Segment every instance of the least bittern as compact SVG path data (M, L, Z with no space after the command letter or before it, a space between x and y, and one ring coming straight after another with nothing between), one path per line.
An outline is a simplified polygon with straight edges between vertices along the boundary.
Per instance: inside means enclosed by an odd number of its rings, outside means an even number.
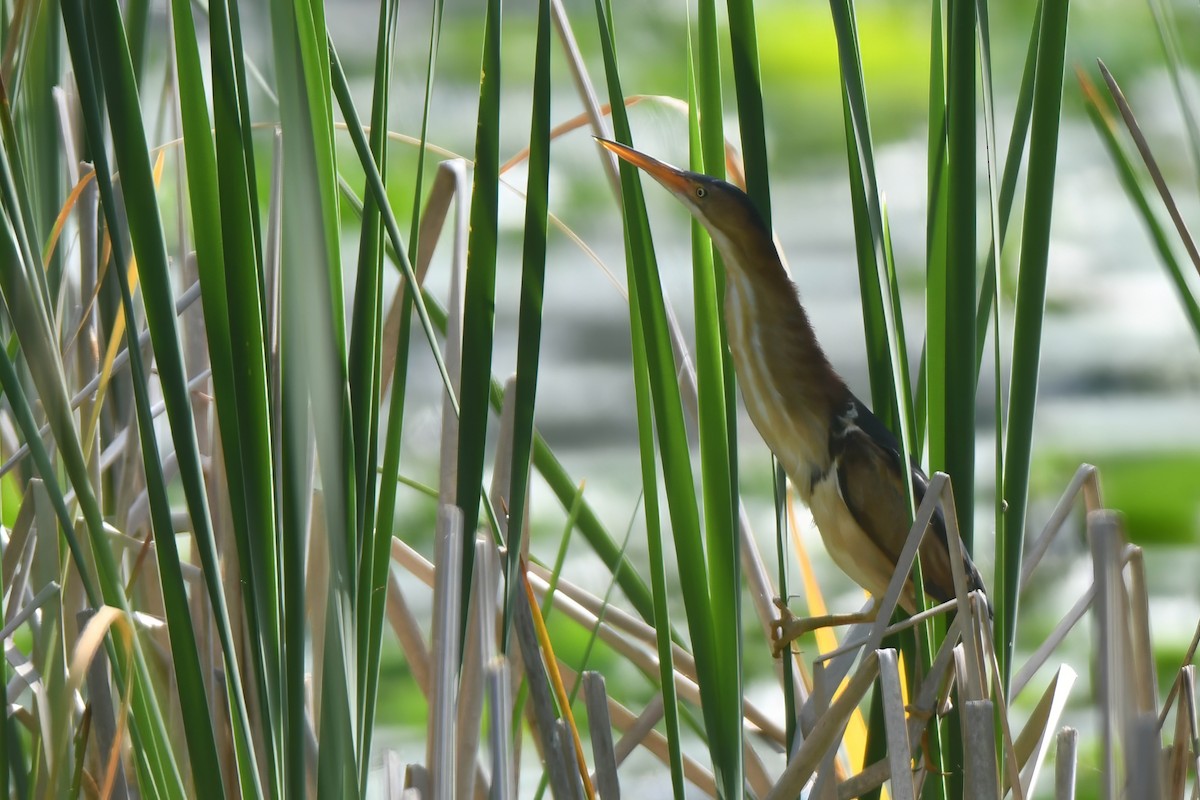
M745 192L725 181L675 168L621 144L599 139L602 146L649 174L675 196L707 230L723 261L726 273L724 305L729 345L745 405L755 425L811 512L832 560L878 602L883 597L908 534L910 509L905 480L910 481L919 504L929 483L926 474L903 454L895 436L850 390L823 353L795 288L781 261L771 233ZM939 602L955 598L945 519L939 510L919 551L926 594ZM776 653L790 640L817 627L873 617L874 613L793 619L782 605L786 621L777 622ZM962 547L968 590L983 590L982 578ZM915 598L911 579L898 600L905 611L914 612Z

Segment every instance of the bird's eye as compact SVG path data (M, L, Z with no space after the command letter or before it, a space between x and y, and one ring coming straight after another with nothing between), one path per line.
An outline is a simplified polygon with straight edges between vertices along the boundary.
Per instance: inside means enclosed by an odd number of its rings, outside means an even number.
M697 186L695 190L695 196L699 199L706 197L707 193L707 189L702 186Z

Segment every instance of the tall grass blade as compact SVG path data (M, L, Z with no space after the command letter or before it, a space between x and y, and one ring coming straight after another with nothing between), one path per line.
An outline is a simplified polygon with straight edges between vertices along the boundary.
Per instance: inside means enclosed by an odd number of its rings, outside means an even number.
M947 201L945 285L939 293L945 305L927 309L930 315L941 315L946 323L942 338L928 337L927 363L943 362L943 394L928 394L930 426L930 468L948 472L953 480L960 533L969 551L972 540L974 497L975 396L976 381L974 312L976 303L976 12L975 2L957 2L948 4L947 29L946 103L947 141ZM945 436L931 435L941 428Z
M719 688L722 771L728 772L727 785L741 785L743 772L741 727L743 686L742 663L740 540L736 461L736 401L732 387L733 369L728 350L722 305L725 273L708 235L696 219L691 222L697 377L697 401L703 505L713 640L728 644L716 651ZM715 0L702 0L697 21L698 47L693 51L689 35L689 133L692 168L719 178L725 175L725 139L722 121L721 81Z
M1053 196L1061 106L1069 0L1044 0L1038 25L1040 30L1034 89L1026 198L1016 299L1008 421L1005 442L1005 471L1003 477L1003 495L1008 504L1003 529L998 531L998 581L1004 602L997 604L995 626L999 643L997 655L1006 692L1009 684L1016 627L1021 559L1024 543L1033 437L1032 430L1038 379Z
M128 41L128 46L133 75L140 86L144 71L150 4L148 0L132 0L124 10L125 22L125 35Z
M630 282L631 331L640 461L653 608L653 614L649 621L654 628L659 668L659 681L674 800L682 800L684 793L683 757L680 730L680 709L674 678L674 654L670 634L670 615L660 506L654 450L651 390L648 375L645 338L640 317L635 311L638 290L635 282Z
M985 257L985 273L988 265L992 266L992 283L981 291L978 307L983 307L989 294L992 307L992 329L994 372L994 473L999 480L1004 474L1004 450L1002 445L1004 420L999 284L995 279L995 266L1000 264L1004 222L1001 218L997 139L996 139L990 23L986 0L979 0L977 7L980 66L989 199L990 246ZM995 492L993 510L994 530L1000 530L1004 524L1005 502L1002 492ZM975 332L976 338L976 381L982 363L977 355L982 353L984 333L977 326ZM1002 714L1006 710L1002 701L999 707ZM992 602L1005 601L1002 595Z
M1078 735L1078 730L1065 725L1058 733L1056 740L1055 767L1055 800L1074 800L1076 787Z
M231 223L241 223L243 237L248 232L247 210L235 217L238 196L246 196L244 179L235 184L241 191L223 200L204 90L204 84L190 5L176 2L173 9L181 115L183 120L190 198L205 311L208 351L215 385L227 475L234 490L230 494L239 548L239 564L250 574L260 573L253 583L267 588L277 586L273 572L260 567L263 547L254 548L249 530L263 531L273 539L272 494L252 502L266 507L268 525L252 528L246 520L247 495L237 490L246 485L242 456L257 444L269 455L269 430L250 427L242 435L234 405L238 386L250 392L254 373L263 384L257 399L265 420L266 398L261 336L254 351L259 370L243 370L241 381L235 381L232 359L231 323L225 289L225 255L221 247L237 243L239 231L232 225L228 231L222 230L222 208L228 209ZM222 587L216 572L206 572L207 586L218 624L234 715L234 742L239 768L239 781L243 795L262 793L248 722L243 680ZM263 641L258 628L260 610L269 607L252 591L244 596L255 658L250 668L268 719L280 704L267 693L267 674L277 675L263 659ZM260 727L268 744L268 764L276 763L274 725ZM218 3L210 9L210 18L221 27L221 8ZM251 316L249 332L253 334L262 329ZM270 490L270 466L261 485ZM248 276L248 288L258 287L253 272ZM214 58L215 69L232 67ZM214 50L220 37L214 37Z
M32 14L19 52L5 53L16 61L4 79L11 89L16 107L11 113L20 127L20 140L24 145L22 151L37 181L19 180L29 193L26 208L30 239L35 240L34 232L49 230L59 210L59 194L64 176L61 139L48 134L60 127L54 89L60 82L61 61L63 56L62 29L57 23L56 3L38 5ZM49 291L56 296L61 285L63 258L57 252L48 266L46 280Z
M898 313L898 300L890 296L892 285L891 247L888 226L876 174L859 40L853 4L830 0L838 51L846 142L859 278L873 409L887 427L896 433L904 453L912 453L913 432L909 421L916 419L906 366L907 362L902 319ZM877 726L868 738L878 742L887 733ZM927 655L932 649L928 632L922 652ZM915 498L908 484L910 510L915 509ZM937 758L936 734L930 745ZM921 580L918 565L915 580Z
M944 450L943 417L928 414L932 398L945 396L944 359L932 358L930 351L930 342L944 342L946 321L940 311L945 305L949 211L948 200L947 105L945 33L941 2L931 6L930 65L928 100L927 167L926 274L925 279L926 327L925 344L919 366L917 393L917 424L914 442L921 452L929 442L931 452Z
M284 748L280 548L276 449L279 433L273 421L271 390L267 370L270 315L263 256L266 245L261 235L249 112L236 4L219 1L209 4L215 165L209 165L213 148L189 3L176 3L173 12L182 85L189 89L181 98L197 254L216 404L238 562L243 573L252 576L241 595L248 632L253 677L266 763L265 775L272 794L282 793ZM215 168L217 185L210 185Z
M394 301L402 304L400 331L392 376L377 511L375 517L376 531L371 578L373 583L381 580L388 585L391 571L391 532L396 510L397 478L399 474L404 416L404 402L407 395L407 384L409 331L414 304L407 295L411 291L410 284L404 281L402 293ZM370 747L374 726L372 709L378 709L382 625L387 599L371 603L369 627L370 647L368 657L364 707L367 712L364 719L363 740L359 754L365 759L360 764L360 787L366 773L365 764L369 763Z
M980 10L980 40L985 109L985 125L991 126L987 132L989 152L994 154L989 160L989 189L992 203L991 220L991 240L986 254L976 313L976 371L981 368L989 321L992 325L996 395L996 437L995 470L1001 481L1005 473L1004 423L1006 412L1002 399L1003 386L1001 329L999 316L1000 294L998 271L1004 250L1010 217L1031 120L1037 60L1042 33L1042 0L1040 0L1035 11L1007 148L998 187L995 174L1000 168L993 163L999 156L994 132L995 118L990 76L991 64L989 34L984 27L986 14ZM991 592L993 607L1006 607L1010 615L1014 613L1016 598L1009 592L1004 576L1005 558L1002 552L1004 537L997 534L995 546L995 577ZM1007 504L1004 492L999 490L996 494L996 531L1003 531Z
M12 226L8 244L12 249L15 258L19 258L20 262L32 269L32 273L22 276L31 283L33 291L30 298L39 304L40 314L48 319L51 315L53 307L46 282L46 275L40 268L41 261L34 249L33 243L39 239L32 228L32 214L28 202L28 193L22 190L27 183L21 168L20 148L12 118L8 112L9 97L4 92L0 98L5 103L4 112L0 119L0 131L2 135L6 161L3 172L3 188L6 215ZM35 309L28 309L29 313L34 313Z
M976 316L976 333L977 371L981 362L987 337L988 322L995 307L1000 288L997 280L998 258L1003 251L1025 146L1028 135L1032 111L1034 82L1041 31L1042 0L1039 1L1035 11L1024 65L999 187L996 215L999 241L989 245L983 274L981 280L979 300Z
M772 211L766 139L766 125L756 23L753 0L727 0L726 4L743 165L746 179L746 190L768 229L772 231ZM772 456L773 490L779 587L782 597L788 594L784 553L787 534L785 493L786 475L778 461ZM724 361L724 382L730 457L730 479L736 515L738 478L736 433L737 427L737 386L732 360L726 357ZM783 661L783 678L789 746L795 734L795 716L790 710L794 704L793 690L794 680L792 659ZM701 58L716 65L718 48L700 50ZM722 352L728 351L723 313L721 319ZM724 272L717 270L718 296L723 290Z
M348 681L356 651L353 617L357 565L353 439L350 424L342 279L337 228L338 219L336 169L332 139L331 78L323 4L275 0L269 5L283 133L283 229L291 233L283 239L280 348L283 400L282 546L284 563L285 653L286 793L298 796L305 791L305 609L310 605L305 586L305 553L309 528L308 447L314 441L323 491L322 507L327 541L329 583L326 597L313 600L326 606L323 651L312 655L321 665L318 774L318 792L341 796L352 794L357 785L355 700Z
M696 664L705 729L722 796L733 797L741 793L740 775L722 771L729 762L725 741L738 732L721 729L719 656L711 623L709 585L680 395L668 333L663 295L636 168L622 162L621 173L631 320L635 351L644 348L654 422L660 454L669 515L676 540L676 553L683 591L683 598ZM630 128L623 104L610 13L603 0L597 0L596 10L615 134L619 142L631 142ZM644 483L649 473L646 457L649 411L639 411ZM657 525L652 483L645 487L648 526ZM667 636L665 620L656 620L660 641ZM661 560L652 569L661 569ZM639 369L635 362L635 381Z
M899 431L900 414L894 381L895 372L886 320L888 316L881 280L885 249L879 187L877 182L858 35L853 5L849 0L830 0L838 53L845 126L846 150L848 160L859 280L873 411L890 430Z
M379 526L375 517L377 486L375 475L378 458L381 387L381 351L383 307L382 271L384 252L384 230L378 203L370 193L364 193L349 357L352 418L358 492L356 514L359 521L357 609L356 614L358 646L357 682L357 716L360 735L358 744L359 792L365 795L378 687L379 656L392 519ZM398 2L380 3L374 70L374 82L370 129L370 152L381 174L386 175L387 153L387 124Z
M766 139L766 127L753 0L726 0L727 13L743 163L745 171L747 193L770 230L772 214ZM716 64L717 49L702 47L700 53L704 59Z
M156 365L167 408L173 443L198 548L209 579L208 588L219 623L228 623L220 581L220 569L211 524L182 351L177 330L164 233L160 217L135 82L118 7L113 3L91 8L98 52L112 124L126 134L114 137L114 149L122 177L122 189L132 246L138 262L147 320L155 346ZM214 797L223 796L215 734L205 698L200 662L175 542L165 478L160 465L148 394L148 375L138 347L129 350L142 452L173 655L196 791ZM126 319L136 320L130 289L123 270L118 270ZM241 684L231 686L231 699L241 692ZM240 713L245 702L233 700ZM242 734L248 733L244 719L240 724Z
M133 78L117 6L95 7L89 21L77 3L63 4L63 18L74 63L86 66L87 76L78 80L89 141L104 142L101 101L94 70L100 70L109 89L108 102L114 118L132 133L113 142L124 173L126 203L133 213L144 214L130 230L135 249L144 263L148 319L156 336L161 337L160 382L171 409L169 414L190 508L202 548L207 519L190 414L190 404L173 317L165 250L144 135L133 135L142 130ZM134 717L143 727L137 748L139 785L147 794L183 792L174 755L166 739L159 710L146 694L150 686L136 639L131 654L138 679L132 681ZM64 452L77 496L81 500L106 601L127 614L123 588L119 586L112 555L103 533L99 509L87 486L86 468L81 461L74 467L78 444L74 429L66 426L55 431L61 445L72 442ZM211 786L220 791L220 772L202 687L184 701L189 721L188 738L196 787ZM175 587L164 586L180 649L178 667L184 685L202 686L194 643L185 641L192 633L181 578ZM178 571L177 556L172 559L173 534L160 469L154 461L146 460L146 471L155 505L155 528L160 534L159 555L169 581ZM120 219L103 147L93 148L101 197L111 229L118 229ZM152 422L143 376L135 393L143 439L154 442L147 432ZM118 674L130 679L125 648L110 648ZM117 269L127 316L132 315L132 303L123 268ZM128 263L120 237L112 238L113 255L118 265ZM61 372L57 392L42 392L43 403L61 391ZM97 50L94 37L101 39L106 49ZM145 453L158 457L151 443Z
M504 622L501 641L507 646L515 593L519 587L516 554L520 552L527 511L526 507L533 446L533 426L542 330L542 310L546 263L550 160L551 104L551 31L550 0L540 0L535 47L532 114L530 129L522 262L521 291L519 311L512 453L510 473L507 549L509 554L507 566L508 599L504 608Z
M501 0L488 0L484 24L484 37L472 187L465 295L462 355L460 423L456 504L463 512L464 528L467 532L462 568L464 593L468 590L473 566L473 534L478 525L488 419L488 389L491 373L493 338L497 247L499 160ZM463 603L464 622L469 598L464 594Z
M946 29L945 162L945 268L927 280L930 298L926 317L939 319L940 330L926 337L927 369L941 378L930 382L926 413L929 435L929 468L946 472L953 478L954 508L959 510L956 522L965 547L970 550L973 529L975 453L975 390L978 382L975 355L976 258L976 56L977 26L975 2L947 3ZM935 796L964 797L967 757L959 730L961 716L952 714L944 726L942 771L950 773L932 784ZM941 280L941 286L929 285Z
M16 741L15 730L10 729L11 716L7 709L0 717L0 752L9 753L10 738ZM8 796L11 790L9 758L2 758L0 762L0 793ZM11 612L18 594L14 591L4 609L4 619L10 619L15 616ZM5 594L13 581L5 580L4 570L0 570L0 597ZM7 659L0 666L0 678L7 686L9 674ZM15 748L11 751L20 757L14 760L13 773L18 771L17 764L22 764L25 760L19 749ZM49 526L57 539L59 534L56 522L52 520ZM60 560L57 546L54 553L56 563ZM12 537L10 532L10 547L12 543ZM0 514L5 510L0 507Z

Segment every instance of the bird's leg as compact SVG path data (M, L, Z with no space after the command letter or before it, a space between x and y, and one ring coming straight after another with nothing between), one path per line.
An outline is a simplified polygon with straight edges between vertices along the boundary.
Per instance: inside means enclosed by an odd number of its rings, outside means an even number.
M778 658L788 649L792 641L807 633L823 628L842 626L874 621L880 608L880 600L872 596L872 606L864 612L832 614L810 617L796 617L787 606L783 598L776 597L773 602L780 611L780 616L772 622L772 647L773 655Z
M930 734L928 726L922 730L920 738L921 764L912 768L914 773L922 769L929 775L935 775L941 777L948 777L951 773L940 770L937 764L933 761L929 739Z
M914 773L922 769L928 774L946 777L950 774L939 769L932 756L929 738L930 734L930 722L935 720L940 716L938 708L928 709L915 704L907 704L905 708L909 721L920 720L920 763L913 767Z

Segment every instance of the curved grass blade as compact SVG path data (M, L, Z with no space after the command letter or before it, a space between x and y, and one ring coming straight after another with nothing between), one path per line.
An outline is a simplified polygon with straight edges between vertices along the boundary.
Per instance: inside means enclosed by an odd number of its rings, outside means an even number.
M1086 109L1109 154L1118 170L1118 176L1127 195L1134 204L1176 289L1195 336L1200 342L1200 306L1184 274L1183 268L1174 252L1165 226L1151 206L1147 195L1140 183L1134 168L1132 156L1125 150L1117 136L1116 124L1107 106L1093 83L1082 71L1077 70L1077 76L1083 91Z
M1200 251L1192 237L1170 191L1128 102L1116 81L1103 62L1098 61L1102 75L1143 161L1175 226L1180 239L1197 272L1200 272Z
M1179 25L1171 5L1160 0L1151 0L1148 4L1155 23L1156 31L1164 53L1167 70L1171 81L1177 107L1183 119L1193 168L1196 172L1196 178L1200 182L1200 122L1187 88L1186 77L1188 66L1182 54L1178 37Z
M339 103L339 107L347 121L347 128L366 177L367 188L378 204L387 238L386 252L401 271L404 280L410 285L419 285L393 213L380 174L370 153L370 148L350 98L349 88L331 39L329 43L334 94ZM415 292L410 294L434 361L451 405L457 412L460 406L458 397L454 390L439 346L431 309L423 292ZM353 214L362 214L362 201L342 186L342 194L351 202ZM443 310L440 314L438 324L444 333L445 315Z

